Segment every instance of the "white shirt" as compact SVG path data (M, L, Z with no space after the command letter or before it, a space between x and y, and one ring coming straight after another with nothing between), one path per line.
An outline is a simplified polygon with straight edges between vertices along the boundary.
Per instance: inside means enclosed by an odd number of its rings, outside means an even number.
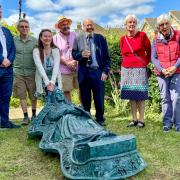
M7 49L6 42L6 38L4 34L1 26L0 27L0 42L2 46L3 50L3 57L6 58L7 58Z

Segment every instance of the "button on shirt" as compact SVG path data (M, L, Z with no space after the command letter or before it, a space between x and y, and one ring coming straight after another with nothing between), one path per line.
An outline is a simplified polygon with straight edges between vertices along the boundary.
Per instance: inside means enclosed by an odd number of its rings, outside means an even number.
M0 27L0 42L3 50L3 54L2 54L4 58L7 58L7 51L6 42L6 38L4 34L1 26Z
M27 37L29 38L25 41L24 41L18 36L14 38L14 40L16 48L16 57L14 63L14 73L20 75L24 76L28 76L34 74L35 72L35 64L33 58L33 50L37 44L37 40L33 37Z

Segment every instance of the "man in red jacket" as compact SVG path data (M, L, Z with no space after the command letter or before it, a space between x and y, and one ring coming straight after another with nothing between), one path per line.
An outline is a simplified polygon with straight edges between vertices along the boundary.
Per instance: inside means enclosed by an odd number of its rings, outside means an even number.
M156 37L154 39L152 46L152 54L151 58L155 68L154 70L158 80L162 102L163 124L163 131L168 132L172 127L174 123L177 132L180 132L180 31L176 31L171 27L170 18L167 14L163 14L157 18L158 33Z

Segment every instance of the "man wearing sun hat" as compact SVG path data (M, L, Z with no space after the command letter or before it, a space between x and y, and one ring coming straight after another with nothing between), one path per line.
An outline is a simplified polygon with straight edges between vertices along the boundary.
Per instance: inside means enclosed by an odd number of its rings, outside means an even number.
M67 99L71 102L71 91L76 88L78 88L77 75L77 61L74 60L72 56L72 47L74 42L75 34L75 33L70 31L70 26L72 22L72 20L64 16L59 16L55 25L55 28L59 30L59 31L53 38L54 44L59 48L60 52L60 60L61 64L60 65L60 69L62 76L62 89Z

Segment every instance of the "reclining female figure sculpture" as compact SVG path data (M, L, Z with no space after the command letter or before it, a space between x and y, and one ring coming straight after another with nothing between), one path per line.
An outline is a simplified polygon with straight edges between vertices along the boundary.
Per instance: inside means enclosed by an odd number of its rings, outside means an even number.
M146 166L146 164L136 149L136 140L134 135L128 135L118 136L111 132L106 130L94 121L89 113L78 107L70 103L66 100L62 91L58 89L48 95L47 100L44 107L39 114L33 121L28 132L30 136L41 135L42 137L39 147L47 152L59 153L61 157L60 159L60 163L62 171L67 178L74 179L98 179L108 180L125 178L133 175L143 170Z

